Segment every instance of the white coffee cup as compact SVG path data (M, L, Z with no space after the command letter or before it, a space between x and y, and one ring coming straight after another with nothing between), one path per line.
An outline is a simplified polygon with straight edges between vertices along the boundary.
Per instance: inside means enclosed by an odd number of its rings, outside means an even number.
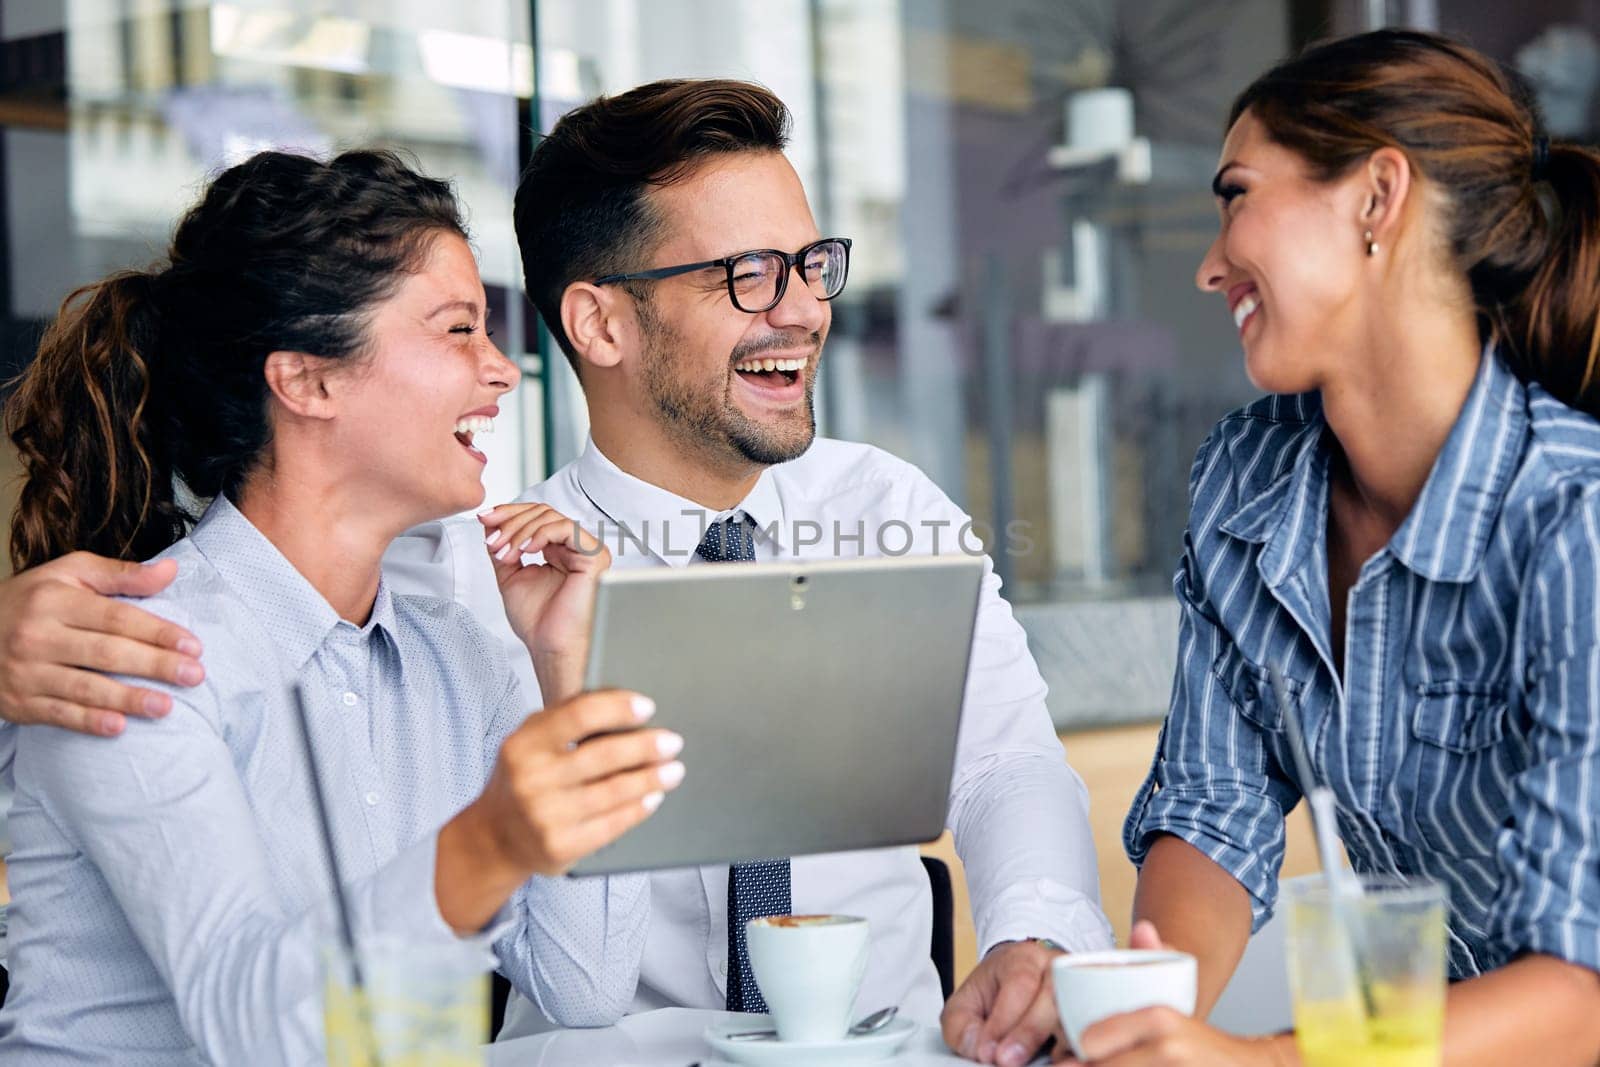
M1086 1061L1079 1038L1092 1024L1110 1016L1154 1006L1167 1006L1186 1015L1194 1012L1196 999L1196 962L1194 956L1176 951L1126 949L1070 954L1057 957L1052 964L1054 993L1062 1025L1074 1056Z
M757 917L746 923L746 939L753 974L774 1021L780 1042L824 1042L844 1039L868 959L869 923L863 918L839 915Z

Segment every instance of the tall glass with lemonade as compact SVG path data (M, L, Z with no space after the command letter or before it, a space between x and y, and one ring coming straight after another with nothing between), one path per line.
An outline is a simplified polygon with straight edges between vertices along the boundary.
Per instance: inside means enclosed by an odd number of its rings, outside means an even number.
M324 953L324 1021L328 1067L481 1067L488 1026L489 972L495 959L484 947L467 943L423 944L381 941L360 946L362 987L357 988L348 952L341 946L329 946Z
M1363 895L1331 899L1325 879L1320 875L1286 881L1283 892L1288 922L1288 961L1297 1044L1305 1067L1437 1067L1440 1063L1446 981L1445 962L1446 915L1444 887L1437 882L1378 875L1360 875Z

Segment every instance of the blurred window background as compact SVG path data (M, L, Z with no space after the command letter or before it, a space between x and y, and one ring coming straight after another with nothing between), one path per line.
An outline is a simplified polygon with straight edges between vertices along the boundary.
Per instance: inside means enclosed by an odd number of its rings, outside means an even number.
M1191 276L1217 225L1208 186L1230 98L1269 63L1316 36L1396 23L1455 32L1531 77L1558 136L1593 136L1600 65L1600 0L1530 0L1514 7L1445 0L607 0L4 0L0 15L0 371L16 372L66 292L113 269L152 261L207 175L265 146L317 152L376 142L406 148L427 172L454 179L467 206L500 340L525 371L491 442L490 496L504 499L576 455L587 425L575 377L550 348L524 297L510 219L511 190L535 135L576 103L663 76L751 77L773 87L795 112L794 158L823 229L856 239L851 285L839 302L820 384L824 433L878 444L918 464L977 520L1052 681L1052 712L1063 725L1159 715L1166 701L1174 620L1167 589L1181 538L1188 468L1196 445L1218 415L1252 396L1222 301L1196 292Z
M581 101L667 75L752 77L776 90L796 116L792 152L823 232L854 237L854 261L822 365L822 431L879 445L915 462L979 522L1051 686L1051 712L1062 729L1159 719L1166 707L1177 623L1169 587L1185 521L1187 476L1194 450L1216 417L1253 397L1223 301L1196 292L1192 275L1218 224L1209 186L1231 97L1266 66L1313 38L1394 23L1452 32L1519 69L1537 85L1556 136L1592 138L1600 123L1600 0L1123 0L61 0L2 0L0 21L0 375L19 371L65 293L114 269L151 262L209 174L268 145L320 153L377 142L409 150L427 173L453 179L468 209L500 342L525 372L490 444L490 498L504 500L578 454L587 424L575 376L551 348L523 296L509 209L517 175L538 130ZM1142 732L1123 792L1131 792L1154 735ZM15 458L0 446L0 483L10 492Z

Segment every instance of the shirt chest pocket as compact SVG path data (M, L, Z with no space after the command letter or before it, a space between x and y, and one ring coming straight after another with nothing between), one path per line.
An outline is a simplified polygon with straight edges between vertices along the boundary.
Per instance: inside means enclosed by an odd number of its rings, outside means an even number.
M1509 816L1505 781L1507 701L1503 688L1471 680L1446 680L1413 684L1409 702L1411 749L1402 772L1411 822L1429 846L1454 856L1487 856L1492 852L1494 835Z
M1283 766L1288 766L1287 743L1285 734L1284 709L1274 693L1267 669L1253 662L1235 650L1229 648L1216 658L1212 666L1212 673L1239 715L1261 731L1264 751L1273 753ZM1304 684L1286 675L1284 679L1289 711L1304 720L1301 705L1305 688ZM1259 773L1267 773L1268 769L1263 758L1252 769Z

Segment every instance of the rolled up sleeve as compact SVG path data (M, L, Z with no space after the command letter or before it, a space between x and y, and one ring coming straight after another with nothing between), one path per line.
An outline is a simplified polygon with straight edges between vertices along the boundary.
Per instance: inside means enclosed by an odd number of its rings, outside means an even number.
M1141 867L1156 836L1169 833L1195 847L1235 878L1251 895L1254 930L1272 914L1285 847L1285 818L1299 798L1293 786L1267 773L1268 752L1259 727L1240 714L1211 668L1225 650L1226 637L1192 597L1187 579L1191 562L1187 557L1176 584L1181 606L1178 662L1169 714L1163 726L1152 766L1135 799L1124 826L1124 845L1131 862Z
M1600 729L1600 535L1600 498L1590 493L1558 528L1539 556L1537 576L1528 589L1527 624L1529 673L1524 704L1532 725L1526 737L1531 750L1526 767L1511 779L1510 820L1497 836L1496 853L1503 888L1489 927L1507 958L1523 953L1544 953L1600 972Z
M1169 833L1196 848L1236 879L1251 894L1253 929L1259 929L1273 911L1285 846L1285 816L1299 800L1298 788L1269 769L1274 766L1263 728L1242 714L1214 666L1240 657L1211 604L1191 525L1173 586L1180 606L1178 653L1171 699L1150 771L1135 797L1123 829L1125 851L1136 867L1142 865L1156 837ZM1191 478L1192 516L1219 513L1217 497L1231 481L1224 452L1213 435L1199 451Z

